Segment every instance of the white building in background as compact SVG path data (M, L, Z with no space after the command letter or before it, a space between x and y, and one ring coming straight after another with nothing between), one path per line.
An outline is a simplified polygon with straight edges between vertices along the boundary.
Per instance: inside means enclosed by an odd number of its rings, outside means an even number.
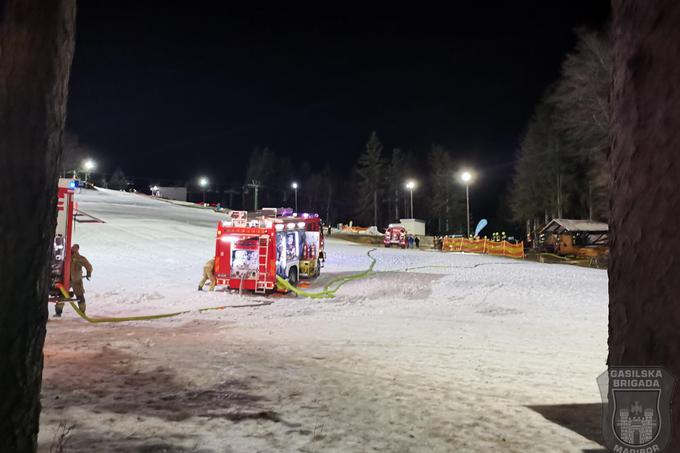
M154 192L154 196L167 199L182 201L187 201L187 187L172 187L154 186Z
M426 223L424 220L416 219L400 219L400 223L406 230L408 234L425 235L425 229Z

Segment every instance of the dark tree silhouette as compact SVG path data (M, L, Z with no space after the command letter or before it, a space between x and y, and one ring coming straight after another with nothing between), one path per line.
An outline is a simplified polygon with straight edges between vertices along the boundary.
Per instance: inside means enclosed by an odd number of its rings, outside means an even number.
M36 451L40 408L40 392L43 363L43 348L47 318L48 274L56 222L56 197L68 87L68 80L74 45L75 0L6 0L0 3L0 132L0 155L2 159L3 176L0 180L0 275L0 389L0 451L24 453Z
M609 145L610 113L609 95L611 66L611 40L608 32L600 33L580 29L576 47L565 59L562 66L562 74L551 95L549 101L555 111L554 127L560 132L567 144L563 150L582 163L586 193L585 199L589 219L606 219L608 214L609 181L606 154Z
M636 0L615 0L613 4L614 18L613 26L614 46L613 57L611 150L609 156L612 185L610 224L611 263L609 270L609 365L664 365L676 378L680 378L680 306L678 299L680 292L680 242L676 239L680 218L680 166L678 160L680 145L680 90L676 87L680 77L680 3L675 0L648 0L643 4ZM680 452L680 411L672 410L673 433L671 443L664 451ZM674 398L676 408L680 397L676 383Z
M356 171L359 179L358 192L358 197L356 201L357 213L363 221L371 221L372 225L379 226L379 212L380 192L382 185L382 177L384 169L384 162L382 156L383 147L375 131L374 131L367 142L365 150L359 157L357 164Z
M128 185L128 181L122 169L118 167L114 172L107 184L108 188L115 190L123 190L127 189Z

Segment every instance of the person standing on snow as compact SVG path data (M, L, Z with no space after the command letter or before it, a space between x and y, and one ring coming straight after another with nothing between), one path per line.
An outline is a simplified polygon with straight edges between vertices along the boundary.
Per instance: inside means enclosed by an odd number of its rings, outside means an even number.
M420 238L419 240L418 236L415 236L414 243L415 241L415 247L419 249L420 242Z
M78 301L78 306L81 312L85 313L86 309L86 303L84 295L83 277L82 272L84 267L86 271L86 277L89 281L92 274L93 268L87 258L79 254L79 245L74 243L71 249L70 274L71 286ZM61 317L63 310L64 302L57 302L55 308L55 317Z
M216 278L213 273L215 261L214 258L206 262L203 268L203 276L198 286L198 290L201 291L203 290L203 287L209 279L211 283L209 289L210 291L214 291L216 284Z

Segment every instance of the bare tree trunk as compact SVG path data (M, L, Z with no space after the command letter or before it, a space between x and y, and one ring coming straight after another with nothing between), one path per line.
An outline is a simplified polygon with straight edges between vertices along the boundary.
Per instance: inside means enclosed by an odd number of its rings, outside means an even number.
M378 193L376 189L373 194L374 215L374 226L378 226Z
M658 365L666 367L676 378L680 378L680 278L680 243L677 239L677 230L680 219L680 166L678 160L680 145L680 91L677 87L680 75L680 3L675 0L647 0L643 4L636 0L614 0L613 5L615 47L611 97L613 109L612 142L609 161L612 177L610 229L611 263L609 270L609 365ZM680 451L680 411L672 410L673 437L665 452ZM676 383L674 407L680 399Z
M588 201L587 199L588 207L588 218L589 220L593 220L594 216L593 215L593 190L592 183L589 178L588 185Z
M40 407L40 392L43 362L42 350L48 313L47 306L50 260L56 223L56 197L68 87L68 79L74 43L75 0L7 0L0 4L0 142L3 173L0 179L0 265L0 365L0 452L32 452L36 450Z
M327 198L326 207L326 214L325 219L328 224L331 225L330 213L332 200L332 196L333 192L329 187Z

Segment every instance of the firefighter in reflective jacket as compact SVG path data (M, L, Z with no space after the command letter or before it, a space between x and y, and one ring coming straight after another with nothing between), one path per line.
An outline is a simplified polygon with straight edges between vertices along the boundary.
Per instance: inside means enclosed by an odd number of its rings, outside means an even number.
M93 268L87 258L79 254L79 244L74 244L71 249L70 275L71 285L74 294L78 301L78 307L84 314L86 310L86 303L84 295L83 277L82 272L84 267L86 271L85 278L90 279L92 274ZM55 309L55 316L60 317L62 313L64 304L63 302L57 302Z
M215 261L214 259L211 259L207 262L206 262L203 268L203 276L198 286L198 290L201 291L206 283L209 279L211 283L209 288L211 292L214 290L216 283L216 278L213 273Z

